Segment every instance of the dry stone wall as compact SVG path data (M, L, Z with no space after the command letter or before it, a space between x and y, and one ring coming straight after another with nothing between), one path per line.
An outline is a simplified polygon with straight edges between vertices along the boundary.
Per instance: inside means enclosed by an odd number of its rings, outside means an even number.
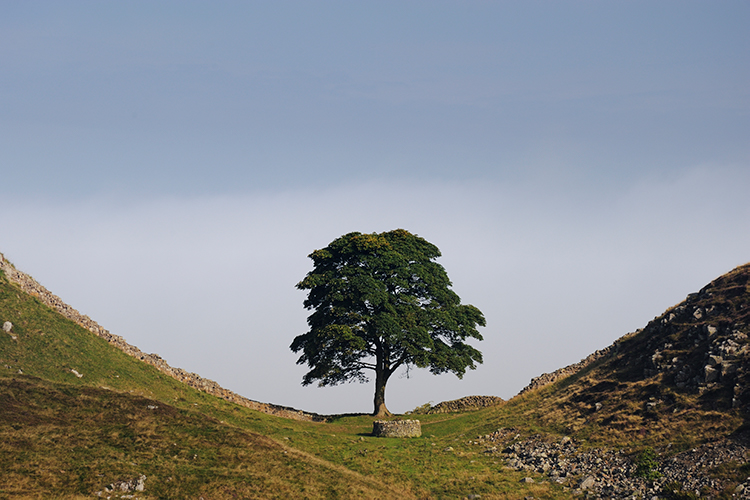
M373 421L373 435L377 437L395 437L399 438L414 437L421 437L421 424L419 420L396 420L392 421Z
M502 398L495 396L469 396L454 400L442 402L430 408L427 412L429 414L456 412L462 411L475 410L497 405L505 402Z
M520 391L519 395L524 394L525 392L540 388L556 382L576 373L580 371L599 360L607 357L617 350L617 341L615 343L601 350L596 351L580 361L562 368L550 373L545 373L537 377L532 378L529 384ZM639 331L628 335L623 339L640 332ZM619 338L618 342L623 340Z
M111 333L87 316L80 313L75 309L63 302L60 298L49 291L30 276L18 270L0 253L0 269L5 275L8 280L16 285L24 292L36 298L42 303L56 311L65 317L92 332L127 354L152 366L164 373L196 389L246 407L269 414L298 420L315 421L326 420L323 416L290 408L251 400L225 389L213 380L203 378L196 374L171 366L157 354L148 354L143 352L138 348L129 344L120 336Z

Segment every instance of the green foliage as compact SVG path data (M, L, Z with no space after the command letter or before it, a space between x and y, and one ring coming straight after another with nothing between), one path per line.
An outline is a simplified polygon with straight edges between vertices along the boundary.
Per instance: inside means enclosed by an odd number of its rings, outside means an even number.
M435 374L451 372L462 378L467 368L474 369L482 360L481 352L464 342L468 338L483 340L476 327L485 325L484 316L475 306L461 304L458 295L450 289L451 283L444 268L434 260L441 255L438 248L425 240L402 229L388 232L368 234L350 233L335 240L326 247L309 254L315 266L296 287L310 292L303 305L314 312L308 317L309 332L295 338L290 347L294 352L303 351L297 364L307 364L311 370L303 378L304 386L317 381L321 386L337 384L354 380L367 381L365 370L376 371L376 385L382 383L383 393L385 382L401 366L428 368Z
M654 480L660 478L661 474L658 470L659 465L656 452L650 447L643 450L639 455L636 461L636 470L635 474L637 477L641 477L648 480Z

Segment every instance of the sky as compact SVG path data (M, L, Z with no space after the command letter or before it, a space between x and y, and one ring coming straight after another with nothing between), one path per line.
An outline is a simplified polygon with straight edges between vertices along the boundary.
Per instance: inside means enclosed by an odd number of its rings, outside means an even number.
M351 230L366 233L404 228L438 245L455 293L484 312L483 364L462 378L419 370L395 374L387 389L387 406L396 412L473 394L513 397L533 377L575 362L639 327L720 275L750 259L750 3L743 1L412 1L145 2L53 1L0 2L0 253L68 303L144 351L158 353L172 365L195 372L249 398L326 414L372 411L373 386L355 383L334 387L300 386L305 369L288 347L306 328L305 293L294 287L313 266L308 254Z

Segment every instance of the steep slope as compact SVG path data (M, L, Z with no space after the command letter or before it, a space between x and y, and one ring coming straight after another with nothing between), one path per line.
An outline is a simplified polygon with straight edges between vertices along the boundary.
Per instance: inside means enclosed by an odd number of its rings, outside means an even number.
M134 495L138 498L407 498L415 496L429 498L575 498L586 490L595 496L616 498L653 497L689 498L681 487L710 496L750 490L747 375L748 287L748 264L726 274L645 326L574 366L537 378L529 389L509 401L479 410L420 415L424 436L406 441L371 438L372 416L341 416L324 423L286 419L249 409L180 382L174 375L125 351L117 340L93 333L60 314L60 304L47 305L47 294L30 295L0 274L0 321L14 324L0 336L0 498L82 498L101 492L102 496ZM663 478L655 482L637 475L642 449L653 446ZM461 400L444 405L451 411Z
M464 430L479 436L472 441L476 448L503 460L508 468L528 475L531 480L563 485L564 492L598 498L750 498L750 404L748 390L750 315L750 265L741 266L717 279L650 322L646 327L628 335L576 364L536 378L523 392L502 405L484 410L485 423Z
M179 368L175 368L171 366L157 354L146 354L136 347L129 344L122 337L112 334L86 315L80 314L77 310L65 303L57 296L50 292L30 276L18 270L0 254L0 271L10 283L15 285L26 294L30 295L62 316L102 338L126 354L154 367L163 373L198 390L208 393L234 403L262 412L294 419L304 420L321 421L323 417L291 408L251 400L225 389L215 382Z
M381 498L384 491L396 496L409 494L392 492L387 486L279 443L272 439L223 422L201 412L177 408L157 400L111 390L50 382L21 375L0 379L0 498L70 498L98 496L119 498L172 498Z
M727 435L736 430L747 420L750 409L750 347L747 342L750 331L750 263L720 277L653 320L643 329L622 337L611 346L596 353L581 363L538 378L516 398L515 405L524 401L538 412L542 421L568 432L579 433L600 439L647 441L657 443L661 440L695 442Z
M133 494L146 477L144 490L138 492L138 498L283 498L360 498L409 497L409 493L372 479L288 446L279 436L292 425L309 427L310 432L322 424L305 421L298 422L259 412L196 389L129 354L67 318L0 274L0 364L0 498L76 498L116 489L123 495Z

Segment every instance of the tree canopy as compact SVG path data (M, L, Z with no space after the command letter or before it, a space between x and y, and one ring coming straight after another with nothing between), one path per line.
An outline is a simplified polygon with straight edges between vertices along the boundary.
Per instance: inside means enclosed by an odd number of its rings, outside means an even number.
M471 305L462 305L443 267L435 261L441 254L438 248L424 239L403 229L388 232L367 234L353 232L337 238L326 247L309 254L315 266L296 287L302 290L310 290L303 306L314 312L308 317L309 332L296 337L290 347L293 352L303 351L297 364L307 364L310 369L303 377L303 386L317 381L321 387L355 380L366 383L369 369L375 373L374 415L389 414L385 402L385 387L390 376L401 367L428 368L434 374L452 372L461 379L467 368L474 369L482 360L482 353L465 342L466 338L483 339L476 326L485 326L485 319L480 310Z

